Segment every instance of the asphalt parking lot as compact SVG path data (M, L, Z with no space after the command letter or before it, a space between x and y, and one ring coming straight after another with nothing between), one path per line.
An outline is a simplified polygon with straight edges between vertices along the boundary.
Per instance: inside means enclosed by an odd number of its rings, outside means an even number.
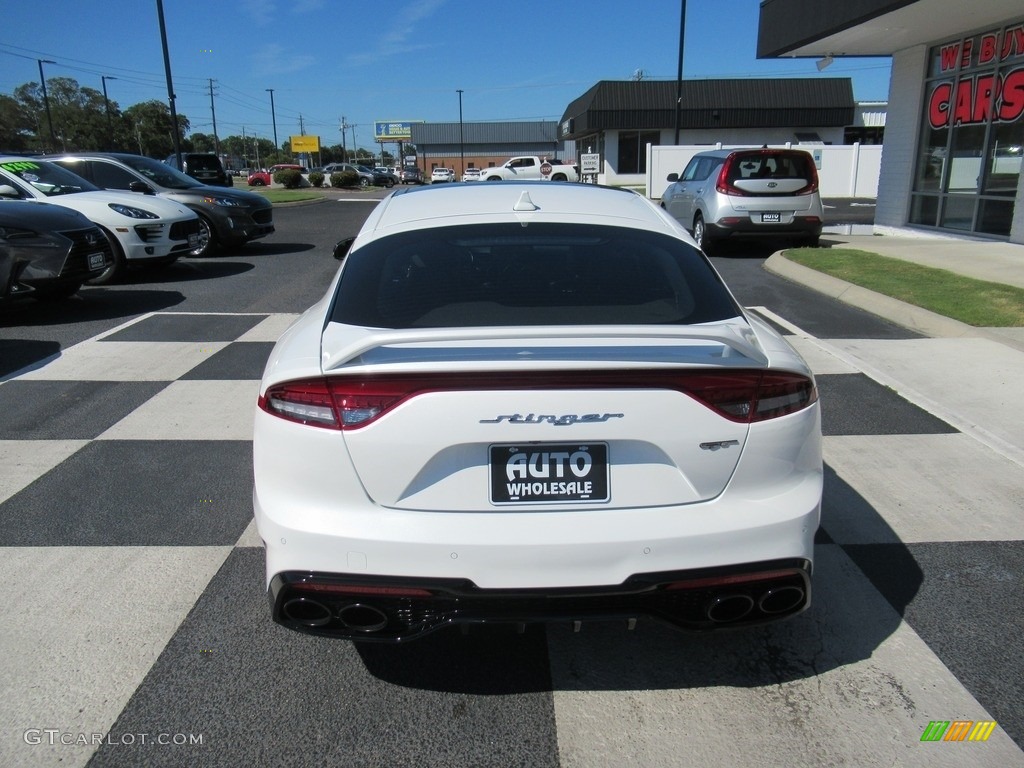
M502 627L472 633L442 632L406 647L370 647L298 635L271 624L264 592L262 546L251 522L251 414L257 381L272 344L292 319L319 297L336 269L329 247L358 226L373 204L340 195L337 200L277 210L278 233L235 254L187 262L107 288L89 288L65 306L26 304L0 314L0 541L8 620L1 628L0 764L7 765L240 765L534 766L679 765L681 760L724 766L802 765L1023 766L1021 640L1005 628L1023 609L1024 549L1018 501L1024 492L1024 470L977 439L964 424L919 396L937 372L900 362L955 348L967 370L972 354L995 354L993 347L919 335L816 294L761 270L766 253L733 254L715 261L740 301L784 330L815 370L822 393L827 473L823 523L817 539L816 592L812 609L787 623L745 631L689 636L652 624L529 627L522 636ZM998 722L984 743L921 741L932 722Z

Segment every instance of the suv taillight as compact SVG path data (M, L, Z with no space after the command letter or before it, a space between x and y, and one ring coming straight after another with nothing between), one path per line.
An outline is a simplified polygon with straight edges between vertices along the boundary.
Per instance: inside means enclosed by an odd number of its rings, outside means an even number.
M704 370L660 370L588 371L487 374L434 374L410 376L341 376L299 380L273 385L259 399L258 405L263 411L283 419L311 426L340 430L350 430L368 425L402 402L416 395L438 391L612 389L663 389L679 391L695 399L731 421L742 423L764 421L801 410L817 401L817 391L813 380L800 374L749 370L710 371Z

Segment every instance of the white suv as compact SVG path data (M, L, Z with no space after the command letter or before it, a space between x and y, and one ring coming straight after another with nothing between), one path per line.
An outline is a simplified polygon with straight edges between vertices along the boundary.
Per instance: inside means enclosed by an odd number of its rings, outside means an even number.
M668 174L667 181L672 182L662 195L662 207L691 232L698 244L707 252L717 241L740 237L767 238L784 238L814 247L818 245L823 223L823 212L815 164L812 156L804 150L759 148L707 151L694 155L681 174Z
M99 276L88 281L92 284L103 284L117 280L129 265L164 265L172 262L196 249L200 243L200 223L198 215L182 204L156 196L141 197L135 193L101 189L85 179L52 162L36 158L11 156L0 158L0 196L11 199L36 200L79 211L101 228L113 248L113 263Z

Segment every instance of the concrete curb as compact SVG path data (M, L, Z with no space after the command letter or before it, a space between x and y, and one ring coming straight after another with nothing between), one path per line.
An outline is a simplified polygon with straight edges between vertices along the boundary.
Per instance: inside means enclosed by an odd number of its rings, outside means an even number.
M806 267L788 260L782 252L775 252L763 265L766 270L850 305L859 308L926 336L937 338L961 338L968 337L983 338L1024 351L1024 343L984 328L978 328L872 291Z

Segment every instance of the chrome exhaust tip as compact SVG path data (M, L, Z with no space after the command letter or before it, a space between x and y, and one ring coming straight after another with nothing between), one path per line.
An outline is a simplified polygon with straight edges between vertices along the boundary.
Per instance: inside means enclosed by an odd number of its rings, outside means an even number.
M365 633L377 632L384 629L388 623L388 616L378 608L360 603L354 603L345 606L339 610L338 617L340 621L345 627L354 631Z
M805 592L802 588L794 586L785 586L767 590L758 601L758 609L767 614L778 614L793 610L801 605L805 599Z
M282 613L290 621L310 627L319 627L327 625L333 618L330 608L319 601L303 597L287 600L282 607Z
M715 597L709 604L706 611L707 619L717 623L728 623L738 621L747 616L754 609L754 600L746 594L734 594Z

